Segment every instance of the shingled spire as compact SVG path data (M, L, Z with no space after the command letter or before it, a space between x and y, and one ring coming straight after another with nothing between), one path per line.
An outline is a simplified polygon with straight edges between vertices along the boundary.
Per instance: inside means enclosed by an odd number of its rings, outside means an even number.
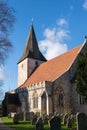
M46 61L45 57L41 54L40 50L39 50L37 41L34 30L33 25L31 25L30 31L26 44L24 51L22 56L18 62L19 63L25 59L26 58L30 58L37 59L42 61Z

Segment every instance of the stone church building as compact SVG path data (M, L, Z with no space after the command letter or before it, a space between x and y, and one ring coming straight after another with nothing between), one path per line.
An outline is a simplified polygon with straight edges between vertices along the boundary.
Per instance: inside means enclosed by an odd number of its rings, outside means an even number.
M40 112L41 115L45 114L56 113L72 113L83 112L87 113L87 106L84 102L82 96L79 95L76 91L76 85L75 81L76 71L76 66L78 54L82 52L83 53L87 47L87 40L85 40L83 44L78 46L75 48L66 52L66 53L60 55L48 61L46 59L42 54L39 49L37 41L35 34L33 25L31 25L30 31L25 47L23 54L18 62L18 87L16 90L16 91L19 95L19 96L21 103L21 107L20 109L23 113L23 111L34 112Z

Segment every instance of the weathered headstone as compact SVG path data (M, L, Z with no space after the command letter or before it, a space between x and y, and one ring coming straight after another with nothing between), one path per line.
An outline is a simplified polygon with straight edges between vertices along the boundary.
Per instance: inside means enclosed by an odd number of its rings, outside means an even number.
M63 118L63 124L65 124L66 126L68 115L69 114L65 114Z
M55 116L59 114L58 112L54 112L54 116Z
M73 118L73 122L76 122L76 115L74 113Z
M87 116L83 113L78 113L77 116L77 130L87 130Z
M37 116L35 114L32 119L32 120L31 124L34 125L36 124L37 120Z
M34 116L34 112L29 112L30 114L30 120L32 120Z
M15 114L13 119L13 123L16 124L20 123L19 122L19 114Z
M61 130L61 122L59 117L55 116L54 117L53 116L49 122L50 124L50 130Z
M46 116L45 116L43 120L44 124L48 124L49 119L48 115Z
M49 113L49 119L51 119L53 115L53 113Z
M23 114L23 120L26 121L26 111L24 111Z
M60 114L61 123L62 121L63 123L63 118L64 114Z
M19 119L21 120L25 119L23 117L23 112L20 112L19 115Z
M36 127L35 130L43 130L43 121L41 117L39 117L36 123Z
M67 124L66 124L68 128L72 128L73 121L71 116L70 115L67 119Z
M26 116L25 120L28 121L30 120L30 112L26 112L26 114L25 118Z
M16 113L17 112L11 112L10 115L11 118L13 118Z
M38 118L40 117L40 112L37 112L35 113Z

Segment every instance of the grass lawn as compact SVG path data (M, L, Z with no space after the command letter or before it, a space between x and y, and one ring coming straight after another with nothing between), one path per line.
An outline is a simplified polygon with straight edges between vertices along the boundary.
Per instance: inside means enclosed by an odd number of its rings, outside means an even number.
M7 125L8 125L12 128L14 128L14 130L35 130L35 125L30 125L32 124L28 121L20 121L19 124L13 124L13 119L11 118L6 117L2 117L2 121ZM71 130L69 129L64 125L62 123L62 130ZM49 130L49 126L48 125L44 125L44 130Z

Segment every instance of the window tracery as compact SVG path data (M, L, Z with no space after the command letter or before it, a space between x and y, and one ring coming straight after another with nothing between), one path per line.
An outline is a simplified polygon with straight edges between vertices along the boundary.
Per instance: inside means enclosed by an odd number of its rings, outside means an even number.
M32 96L33 100L33 108L38 108L38 95L36 91L33 93L33 98Z
M54 92L55 96L56 94L57 101L57 105L60 106L64 106L64 93L62 88L61 87L57 87Z

